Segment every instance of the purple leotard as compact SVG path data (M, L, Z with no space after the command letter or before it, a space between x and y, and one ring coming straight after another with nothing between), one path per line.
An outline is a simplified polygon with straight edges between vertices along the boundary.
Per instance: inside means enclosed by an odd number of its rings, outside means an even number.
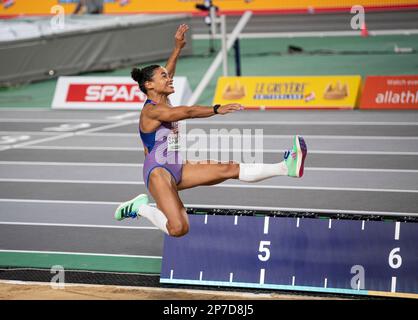
M175 180L176 184L180 183L182 176L183 160L179 151L169 151L167 138L173 130L178 130L177 122L162 122L160 126L155 131L148 133L142 132L139 127L140 136L144 146L148 150L148 154L145 157L143 169L143 177L148 189L149 177L153 169L160 167L164 168L172 175ZM157 104L148 98L144 105L149 104L155 105Z

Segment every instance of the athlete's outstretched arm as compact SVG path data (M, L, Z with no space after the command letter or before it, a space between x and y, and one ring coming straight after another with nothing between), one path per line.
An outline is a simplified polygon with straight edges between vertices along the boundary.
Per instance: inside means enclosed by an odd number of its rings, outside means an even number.
M188 30L189 26L185 24L181 24L178 28L175 35L175 45L171 55L168 60L166 66L166 68L169 74L170 78L173 78L175 73L176 65L179 56L181 51L184 47L186 45L185 34Z
M213 107L201 106L181 106L172 108L167 106L163 104L160 104L150 108L145 107L143 111L145 111L146 116L154 120L157 120L161 122L173 122L187 119L198 118L205 118L210 117L216 114ZM245 109L239 104L229 104L220 106L217 110L217 113L222 115Z

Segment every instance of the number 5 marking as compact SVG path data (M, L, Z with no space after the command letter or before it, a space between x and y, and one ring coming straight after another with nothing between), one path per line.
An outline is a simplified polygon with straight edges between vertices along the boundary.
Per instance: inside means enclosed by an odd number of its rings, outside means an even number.
M272 243L269 241L261 241L259 247L259 252L261 252L258 256L259 260L263 261L264 262L268 260L269 260L270 256L270 250L268 247ZM263 254L263 253L265 253L264 257Z

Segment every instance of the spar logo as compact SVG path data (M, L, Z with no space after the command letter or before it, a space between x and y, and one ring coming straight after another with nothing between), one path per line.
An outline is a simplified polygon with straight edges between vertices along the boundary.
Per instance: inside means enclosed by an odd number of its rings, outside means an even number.
M94 84L70 84L68 90L66 102L86 102L131 103L142 103L146 100L146 96L139 88L137 84L125 84L98 83Z

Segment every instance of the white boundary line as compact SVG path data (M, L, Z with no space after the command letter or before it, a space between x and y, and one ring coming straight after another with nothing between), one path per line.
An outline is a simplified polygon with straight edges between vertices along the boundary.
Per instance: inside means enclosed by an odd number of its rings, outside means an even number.
M0 165L36 166L67 166L108 167L127 167L138 168L143 167L143 163L107 163L85 162L48 162L26 161L0 161ZM305 171L344 172L356 172L379 173L418 173L418 170L398 169L383 169L361 168L345 168L323 167L305 167Z
M98 225L90 224L92 225L84 224L72 224L50 223L43 223L21 222L16 222L0 221L0 225L7 225L28 226L43 226L64 227L70 227L91 228L99 228L120 229L135 229L154 230L158 230L158 228L149 226L124 226L102 225Z
M103 151L142 151L145 149L141 146L135 147L104 147L82 146L56 146L30 145L34 144L71 137L73 134L64 136L47 138L33 141L33 143L29 142L10 146L5 146L3 150L16 149L14 148L30 150L74 150L72 151L80 150ZM406 155L417 156L418 152L388 151L359 151L337 150L308 150L309 154L326 154L355 155ZM179 151L194 153L200 152L201 153L205 152L208 153L212 152L221 153L279 153L284 153L286 149L237 149L208 149L186 148Z
M265 121L261 120L257 121L251 121L247 120L243 121L238 120L234 121L220 121L216 120L206 121L198 120L194 120L186 123L187 125L202 124L206 125L215 124L230 124L230 125L234 124L259 125L263 126L270 125L309 125L340 126L344 125L349 126L387 126L391 125L396 126L417 126L418 122L398 121L389 122L387 121L289 121Z
M139 147L106 147L84 146L50 146L37 145L33 146L28 146L18 147L19 149L34 150L78 150L99 151L144 151L143 147L137 146Z
M270 211L268 210L277 211L300 212L309 212L324 213L339 214L343 213L350 214L366 214L381 215L412 216L418 216L418 212L407 212L385 211L376 211L370 210L368 211L358 210L325 209L321 208L302 208L280 207L249 206L245 206L225 204L192 204L184 204L185 207L204 208L229 209L244 209L251 210ZM0 202L32 203L62 204L68 204L73 205L77 204L84 205L119 205L120 202L83 201L71 200L59 200L37 199L22 199L0 198ZM152 207L156 204L150 203Z
M133 168L143 167L143 163L99 163L91 162L93 163L85 162L47 162L25 161L0 161L0 165L17 165L40 166L93 166L102 167L100 166L107 167L135 167Z
M48 107L17 107L19 108L13 107L1 107L0 109L0 113L3 111L8 112L12 111L13 113L14 111L21 112L31 112L31 111L35 112L42 111L46 111L50 112L52 108Z
M0 198L0 202L6 202L27 203L38 203L55 204L84 205L103 205L107 206L107 205L111 206L120 205L120 202L96 201L90 201L68 200L58 200L36 199L12 199Z
M241 39L280 38L288 38L311 37L330 37L353 36L359 36L361 32L359 31L313 31L311 32L275 32L253 33L239 33L241 34L237 37ZM418 34L418 29L395 29L393 30L381 30L369 31L369 35L374 36L397 35L411 35ZM191 36L193 40L209 40L210 36L206 34L195 34ZM214 39L220 39L221 35L216 34ZM228 38L231 34L227 34Z
M358 126L387 126L391 125L396 126L417 126L418 122L412 121L306 121L284 120L258 120L254 121L244 120L196 120L192 119L186 121L187 125L203 124L204 125L217 124L215 125L224 124L228 124L230 125L235 124L258 125L264 126L269 125L316 125L333 126L337 125ZM138 119L119 120L103 119L53 119L31 118L26 118L22 119L18 118L0 118L0 123L4 122L23 123L57 123L80 122L98 123L111 124L120 123L128 121L133 123L137 123Z
M418 189L395 189L373 188L355 188L333 187L320 187L298 186L269 185L238 184L226 184L222 183L211 187L218 188L228 188L251 189L270 189L293 190L336 191L372 192L406 193L418 193ZM51 183L74 184L98 184L121 185L144 185L144 181L131 181L97 180L77 180L55 179L30 179L8 178L0 178L0 182L15 182L38 183Z
M73 255L94 256L103 256L118 257L139 258L144 258L159 259L163 258L161 256L157 256L135 255L123 255L115 254L95 253L91 253L73 252L69 252L49 251L45 251L17 250L8 250L0 249L0 253L31 253L48 254L52 254Z
M0 118L0 123L4 122L23 123L60 123L79 122L86 123L84 122L93 123L117 123L122 121L119 119L86 119L56 118L58 119L52 118ZM125 121L127 120L122 120Z
M418 136L359 136L337 135L303 135L304 139L315 140L313 139L330 140L398 140L403 141L418 140ZM123 133L101 132L96 132L94 133L82 133L77 135L91 137L115 137L130 138L139 139L139 133ZM229 134L228 137L250 137L254 138L261 137L268 139L290 139L294 137L294 135L283 135L265 134L261 135L251 134ZM20 135L58 135L61 133L54 132L26 131L0 131L0 135L13 135L11 136ZM198 134L188 134L187 137L208 137L209 133L208 135ZM221 135L213 135L217 136L221 137Z
M20 148L40 143L45 142L57 140L66 138L81 134L93 132L103 130L120 126L122 126L136 122L136 120L128 120L130 121L125 121L104 125L89 129L74 132L62 134L55 136L50 137L36 140L32 140L25 143L20 143L5 147L5 148L0 149L0 151L7 150L13 148Z
M0 131L0 136L6 135L10 136L27 135L39 135L50 136L60 134L57 132L50 132L32 131Z

